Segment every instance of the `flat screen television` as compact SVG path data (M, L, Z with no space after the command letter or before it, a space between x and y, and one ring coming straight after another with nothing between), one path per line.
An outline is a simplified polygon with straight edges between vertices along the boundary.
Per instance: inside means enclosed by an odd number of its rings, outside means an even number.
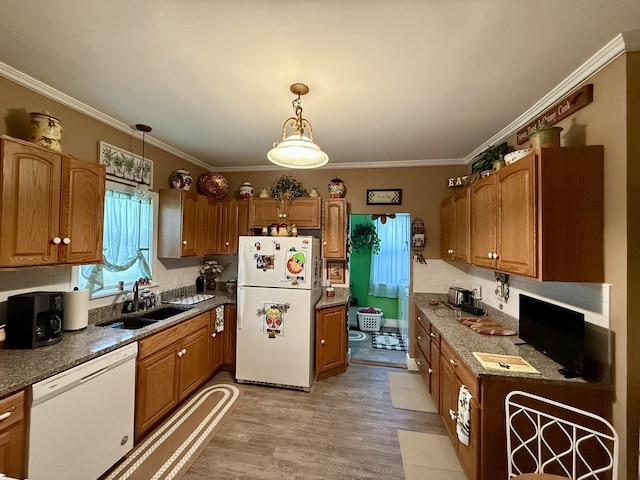
M564 367L558 371L567 377L584 376L585 360L584 355L585 333L585 326L584 315L578 312L534 298L520 294L519 299L519 336L523 341L532 346Z

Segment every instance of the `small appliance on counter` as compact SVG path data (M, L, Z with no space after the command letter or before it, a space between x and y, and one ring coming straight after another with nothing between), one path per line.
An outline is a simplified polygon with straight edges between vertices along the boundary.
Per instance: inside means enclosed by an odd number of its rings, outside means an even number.
M472 300L472 292L466 289L458 287L450 287L448 294L448 303L455 306L460 307L464 304L470 304Z
M33 292L8 297L7 306L6 343L5 348L33 348L50 345L58 342L62 339L64 311L64 292Z

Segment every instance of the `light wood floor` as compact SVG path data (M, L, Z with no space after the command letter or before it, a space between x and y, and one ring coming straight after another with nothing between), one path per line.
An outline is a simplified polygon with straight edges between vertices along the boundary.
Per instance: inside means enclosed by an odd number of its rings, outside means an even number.
M392 408L387 372L399 369L365 365L351 364L346 373L314 383L309 393L276 388L241 384L242 397L219 431L185 476L183 480L218 479L258 479L314 480L404 479L397 429L446 435L445 428L437 414L418 412ZM229 383L233 380L225 371L213 377L212 383Z

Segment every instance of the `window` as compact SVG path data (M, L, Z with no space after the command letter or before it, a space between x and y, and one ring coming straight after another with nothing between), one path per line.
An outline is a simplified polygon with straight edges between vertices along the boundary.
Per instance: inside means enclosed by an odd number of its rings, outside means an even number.
M371 255L371 264L369 288L369 295L390 298L397 298L400 284L407 282L410 272L410 257L409 246L410 224L409 214L399 213L393 218L386 218L383 223L382 218L376 219L374 223L380 240L380 252L376 255Z
M139 278L152 279L154 201L151 194L148 199L137 196L133 188L108 182L105 196L103 250L103 263L96 265L85 265L80 267L78 273L78 287L89 289L91 298L110 295L119 292L118 283L123 281L127 289Z

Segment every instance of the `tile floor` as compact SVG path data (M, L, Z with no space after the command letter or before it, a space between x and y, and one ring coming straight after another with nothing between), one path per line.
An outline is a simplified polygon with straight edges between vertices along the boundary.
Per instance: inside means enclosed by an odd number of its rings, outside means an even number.
M362 363L378 365L391 366L402 368L406 368L407 352L373 348L371 337L372 332L366 331L360 331L359 329L352 327L349 332L350 334L349 345L351 353L351 363ZM395 332L398 333L398 329L390 328L382 328L381 331Z

